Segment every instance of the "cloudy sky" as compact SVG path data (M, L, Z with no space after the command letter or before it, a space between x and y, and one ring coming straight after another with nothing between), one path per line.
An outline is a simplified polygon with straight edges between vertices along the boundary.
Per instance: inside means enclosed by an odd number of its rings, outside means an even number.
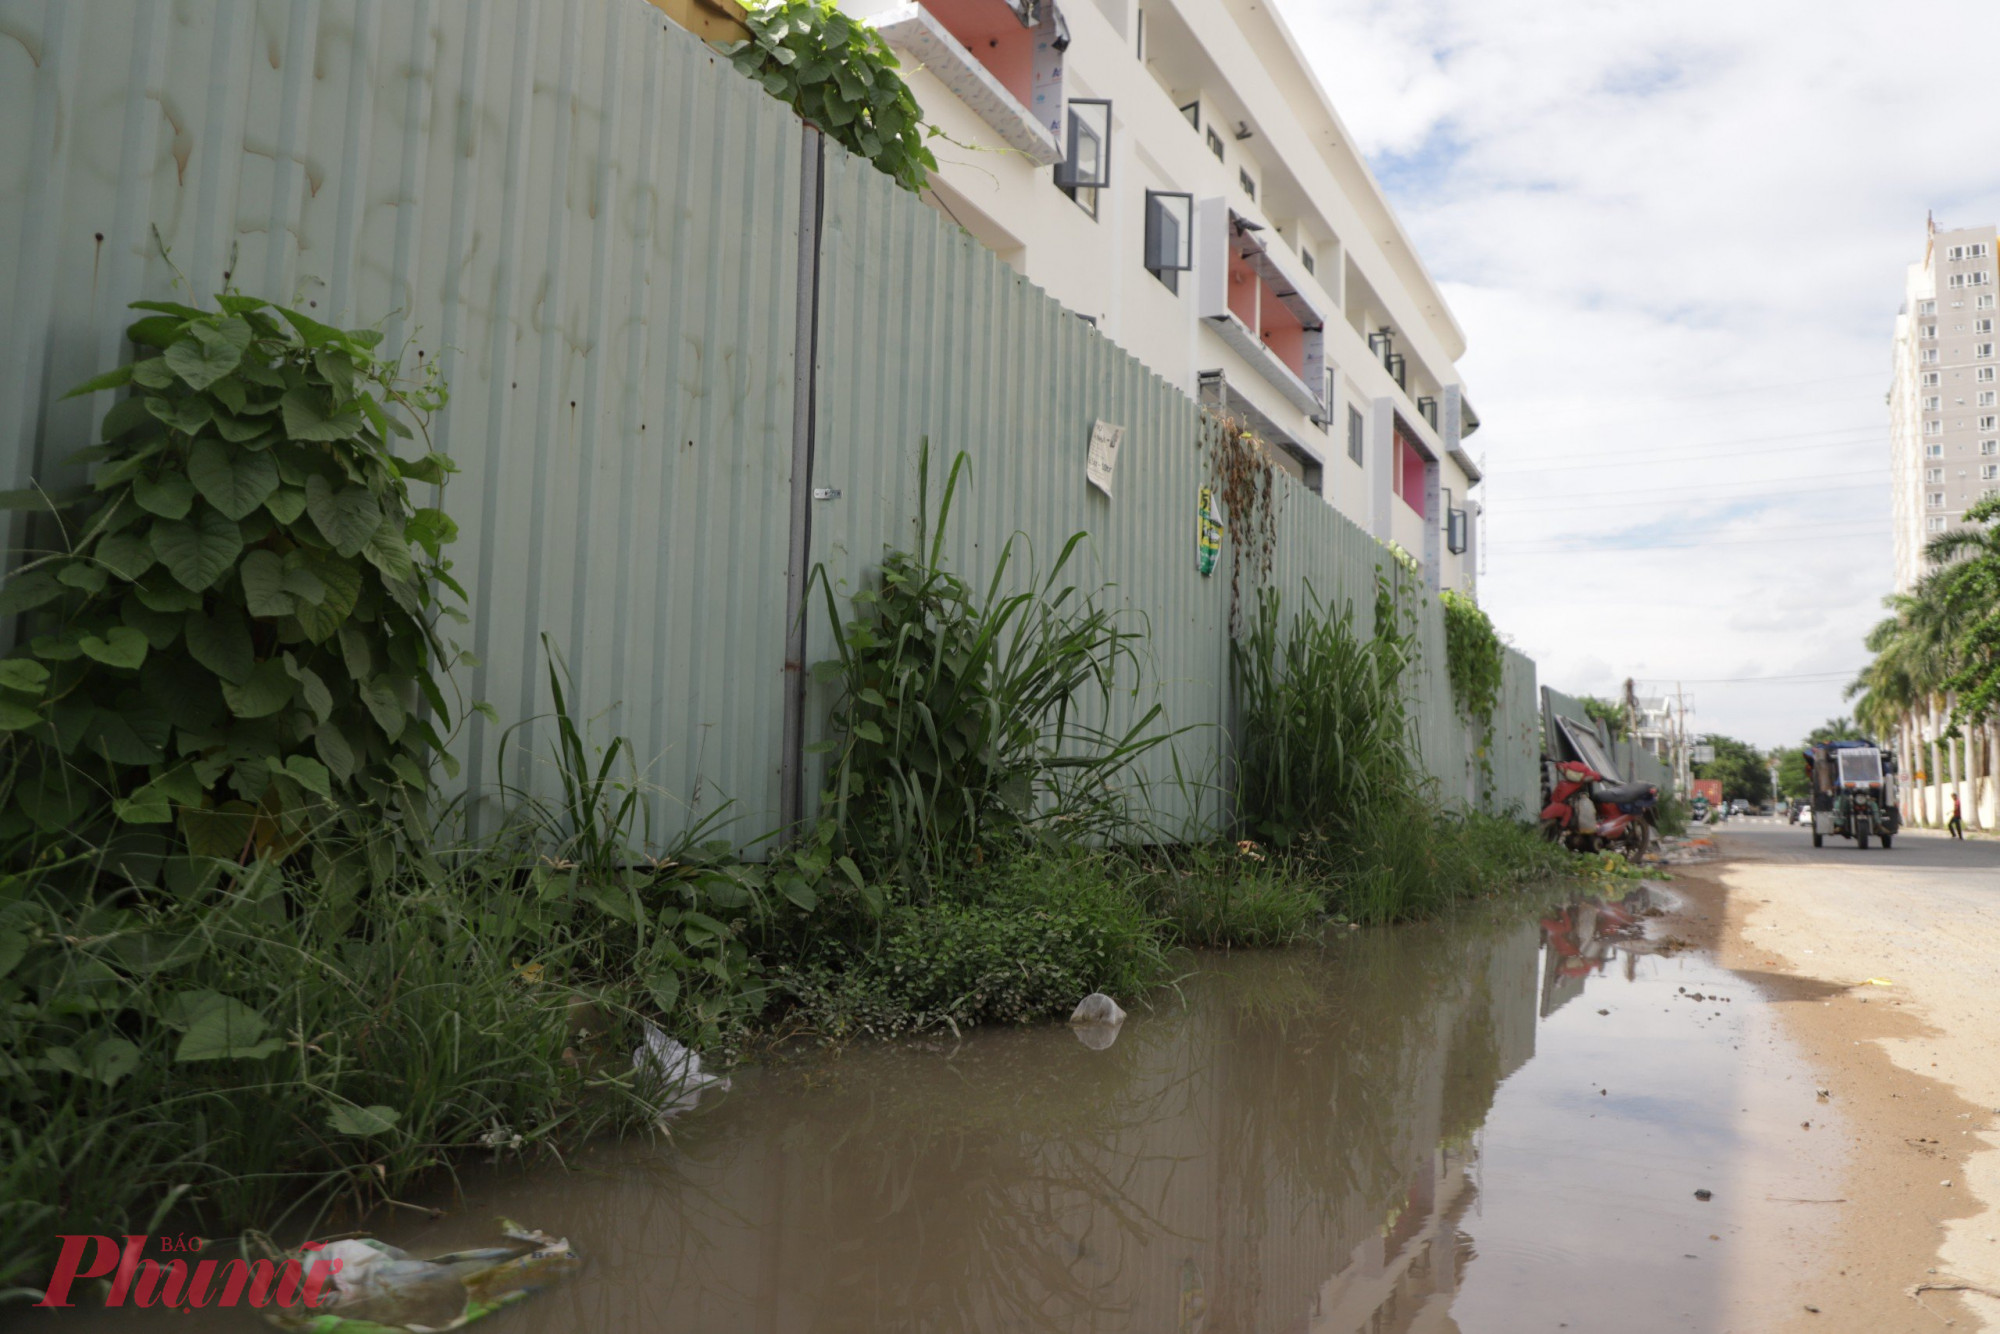
M1698 726L1776 746L1836 712L1892 577L1886 484L1889 339L1907 265L1920 257L1927 210L1944 226L2000 222L2000 2L1963 0L1277 0L1469 334L1462 370L1485 426L1468 444L1488 469L1484 605L1557 688L1611 695L1632 675L1645 695L1683 681Z

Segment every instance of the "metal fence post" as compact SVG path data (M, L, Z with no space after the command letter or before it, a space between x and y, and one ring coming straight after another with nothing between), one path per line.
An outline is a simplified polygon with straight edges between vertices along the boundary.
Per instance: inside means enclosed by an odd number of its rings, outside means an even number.
M819 131L808 125L802 131L797 317L795 341L793 440L790 486L790 532L786 592L785 683L780 792L781 822L788 835L796 832L804 818L805 717L807 682L806 587L810 572L813 456L814 452L819 308L819 261L824 211L824 140Z

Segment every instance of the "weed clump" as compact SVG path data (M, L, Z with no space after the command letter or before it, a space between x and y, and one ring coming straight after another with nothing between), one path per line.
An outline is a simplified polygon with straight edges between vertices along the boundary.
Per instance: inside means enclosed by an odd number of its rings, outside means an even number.
M961 1029L982 1023L1019 1023L1065 1013L1092 990L1130 998L1157 983L1165 973L1165 943L1160 924L1135 892L1131 865L1121 856L1026 854L999 864L966 872L927 895L897 890L868 935L828 941L776 971L774 981L796 1008L795 1021L828 1037L883 1036L935 1028Z

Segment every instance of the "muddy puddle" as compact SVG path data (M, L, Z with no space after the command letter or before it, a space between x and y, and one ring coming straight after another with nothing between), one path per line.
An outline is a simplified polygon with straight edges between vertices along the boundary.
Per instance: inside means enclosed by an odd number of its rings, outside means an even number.
M1757 994L1694 952L1661 954L1639 937L1647 904L1641 898L1423 927L1347 934L1323 948L1199 957L1194 974L1134 1011L1114 1044L1096 1051L1059 1026L812 1055L736 1072L733 1088L675 1124L670 1143L598 1147L561 1170L469 1172L447 1218L390 1220L384 1235L421 1255L488 1242L496 1214L568 1237L587 1262L577 1277L477 1326L494 1334L565 1331L1329 1331L1707 1330L1721 1328L1758 1159L1748 1082L1812 1104L1805 1073L1774 1040ZM134 1329L156 1323L127 1310L79 1317L70 1327ZM245 1313L171 1316L176 1328L252 1328Z

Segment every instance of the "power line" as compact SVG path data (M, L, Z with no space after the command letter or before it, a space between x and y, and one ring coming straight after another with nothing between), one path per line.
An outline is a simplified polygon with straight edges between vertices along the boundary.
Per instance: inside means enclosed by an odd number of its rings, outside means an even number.
M1749 455L1772 455L1824 448L1828 445L1861 444L1884 434L1878 427L1855 427L1829 428L1823 431L1702 442L1692 447L1698 449L1724 449L1720 454L1687 454L1668 452L1656 448L1613 455L1593 454L1586 456L1590 461L1529 468L1503 469L1502 476L1513 476L1530 473L1575 471L1593 467L1630 466L1635 462L1675 463L1699 461L1712 458L1734 458ZM1723 447L1812 438L1822 443L1749 450ZM1852 440L1830 441L1826 438L1835 435L1856 435Z
M1634 679L1650 684L1719 684L1774 683L1797 681L1815 681L1825 679L1851 678L1863 670L1864 666L1840 671L1730 678L1640 677Z
M1724 500L1751 500L1766 496L1776 498L1861 490L1887 491L1882 482L1865 482L1813 488L1794 488L1778 491L1737 493L1721 490L1714 486L1693 485L1684 487L1646 488L1642 494L1634 495L1632 487L1590 492L1565 493L1560 497L1549 497L1544 501L1504 502L1498 507L1503 515L1546 508L1597 508L1593 506L1570 506L1569 501L1595 497L1625 497L1639 504L1667 493L1695 492L1675 502L1683 504L1710 496ZM1492 512L1495 503L1489 498L1484 505L1488 513ZM1757 479L1749 484L1761 485L1773 479Z
M1787 530L1787 534L1753 538L1722 538L1707 540L1656 542L1631 539L1584 542L1576 545L1518 546L1496 541L1487 543L1501 553L1514 556L1569 554L1584 554L1603 557L1673 550L1702 550L1721 547L1758 546L1790 544L1798 540L1797 534L1813 531L1802 528ZM1857 539L1886 540L1891 535L1885 531L1852 532Z

